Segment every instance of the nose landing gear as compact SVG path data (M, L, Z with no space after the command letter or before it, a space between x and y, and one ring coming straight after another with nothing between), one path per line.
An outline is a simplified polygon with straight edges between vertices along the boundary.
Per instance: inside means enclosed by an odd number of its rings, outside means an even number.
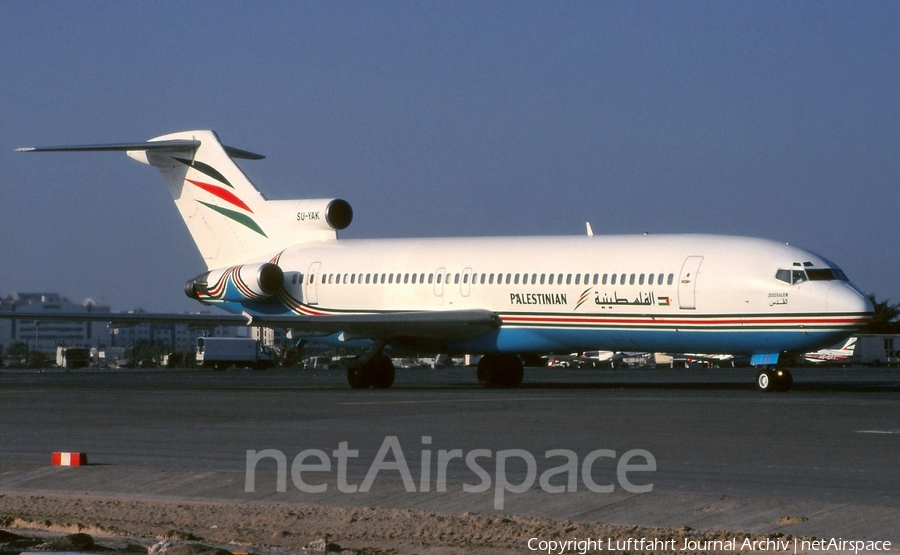
M774 391L781 392L785 392L790 390L793 384L792 374L787 370L776 368L764 368L757 373L756 384L759 390L763 392L770 392Z

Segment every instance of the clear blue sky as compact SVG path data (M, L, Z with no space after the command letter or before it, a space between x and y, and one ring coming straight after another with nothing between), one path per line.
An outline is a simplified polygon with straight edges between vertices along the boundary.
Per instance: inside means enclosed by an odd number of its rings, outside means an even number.
M267 155L267 160L241 165L269 198L340 197L354 205L355 221L342 237L582 234L587 220L598 233L693 232L761 236L807 247L837 262L863 290L900 302L897 214L900 210L900 2L776 1L772 2L58 2L0 1L0 232L0 296L15 291L58 291L77 301L90 296L117 309L184 310L201 306L182 295L182 284L205 269L156 171L119 154L13 154L18 146L138 141L176 130L215 129L226 144Z

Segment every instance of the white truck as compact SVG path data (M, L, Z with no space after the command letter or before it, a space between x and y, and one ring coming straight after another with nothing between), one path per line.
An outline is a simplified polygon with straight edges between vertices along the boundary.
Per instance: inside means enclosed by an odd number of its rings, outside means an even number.
M275 365L276 359L274 351L268 346L254 339L245 338L198 337L197 342L196 361L198 366L214 368L216 370L224 370L230 366L263 369Z
M58 367L67 369L89 368L91 357L90 348L75 347L57 346L56 363Z
M900 363L900 335L894 334L859 334L852 355L851 361L857 364L872 365L895 365Z

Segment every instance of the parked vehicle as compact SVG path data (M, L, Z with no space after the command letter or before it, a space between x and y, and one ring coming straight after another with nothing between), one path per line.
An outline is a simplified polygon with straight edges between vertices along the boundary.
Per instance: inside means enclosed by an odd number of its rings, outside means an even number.
M57 366L67 369L87 368L90 364L91 356L90 349L79 347L73 347L57 346L56 360Z
M268 346L254 339L248 338L234 338L200 337L197 341L197 347L196 360L198 365L204 367L211 367L217 370L224 370L230 366L263 369L275 365L276 359L274 351Z

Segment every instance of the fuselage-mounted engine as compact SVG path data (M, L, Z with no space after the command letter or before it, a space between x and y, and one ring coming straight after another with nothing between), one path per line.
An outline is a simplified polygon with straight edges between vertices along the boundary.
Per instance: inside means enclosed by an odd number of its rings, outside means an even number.
M185 286L185 292L188 297L206 303L229 301L234 302L257 301L266 299L278 293L284 287L284 274L282 269L274 263L267 262L259 264L249 264L211 270L187 282Z

